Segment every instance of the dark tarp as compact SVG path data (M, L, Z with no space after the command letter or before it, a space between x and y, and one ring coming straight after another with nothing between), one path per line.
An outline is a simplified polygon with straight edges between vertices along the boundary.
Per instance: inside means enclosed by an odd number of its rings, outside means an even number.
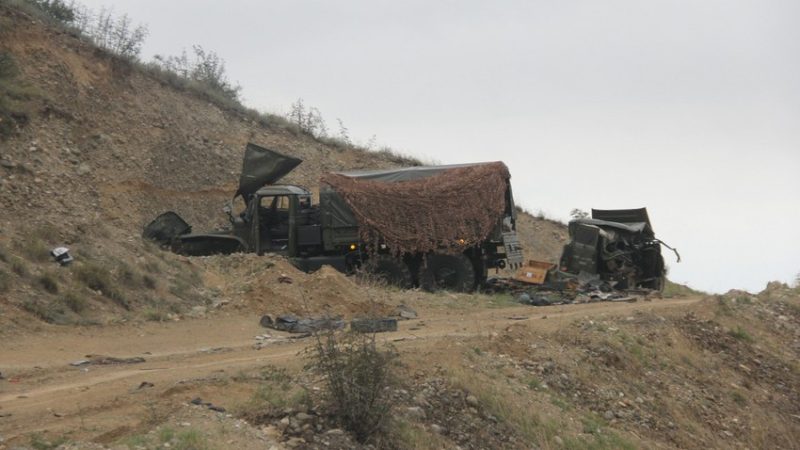
M252 143L248 143L245 151L239 185L239 189L234 196L242 195L248 197L264 185L274 183L298 166L303 160L296 158L284 155L273 150L264 148Z
M176 213L169 211L158 216L145 227L142 234L143 238L157 242L163 245L169 243L174 239L181 235L190 233L192 228Z

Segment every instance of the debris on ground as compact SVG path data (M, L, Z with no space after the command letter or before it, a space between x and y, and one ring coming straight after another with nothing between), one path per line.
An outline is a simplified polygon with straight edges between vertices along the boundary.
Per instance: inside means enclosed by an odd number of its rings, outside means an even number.
M491 292L501 292L511 294L517 302L534 306L542 306L604 302L634 302L641 299L646 300L661 296L658 290L640 288L634 289L615 289L615 283L602 280L599 276L582 273L577 276L559 271L552 264L541 283L535 284L529 281L538 277L525 275L504 279L490 279L487 283L487 289ZM531 263L537 263L531 260L520 272L531 268ZM525 281L521 281L522 276L529 279Z
M86 365L106 365L129 364L144 363L145 359L141 357L121 358L98 355L86 355L86 359L78 360L69 364L72 366L78 367Z
M416 311L410 307L404 304L399 304L390 315L391 317L395 317L399 320L406 320L415 319L419 316Z
M345 327L345 323L341 316L331 317L325 317L299 318L293 315L288 314L279 316L273 319L270 315L263 315L260 321L260 326L290 333L312 333L316 331L342 329Z
M62 266L68 265L75 260L69 253L69 249L65 247L58 247L53 249L52 249L50 253L53 258L57 262Z
M293 279L289 276L286 274L281 274L278 278L278 282L280 283L291 284L293 283Z
M214 404L210 402L204 402L200 397L196 397L189 402L190 404L207 407L209 410L222 413L226 412L225 408Z
M352 331L363 333L373 333L397 331L398 326L396 318L386 317L388 318L357 318L352 320L350 325Z

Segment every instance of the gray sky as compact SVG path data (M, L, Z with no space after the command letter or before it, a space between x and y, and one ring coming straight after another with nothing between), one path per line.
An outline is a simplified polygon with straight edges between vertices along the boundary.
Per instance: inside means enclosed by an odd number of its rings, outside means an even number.
M800 270L800 202L800 2L795 1L690 0L610 1L335 1L82 0L94 10L106 5L148 26L150 34L142 54L145 60L156 54L176 54L196 43L224 57L230 78L241 85L246 105L270 112L285 113L298 97L321 110L333 132L340 117L356 140L365 143L374 133L379 143L421 158L446 163L503 159L509 166L518 204L565 221L571 209L648 207L657 235L680 250L684 261L676 265L670 253L666 256L673 280L718 293L737 287L759 292L769 280L791 281Z

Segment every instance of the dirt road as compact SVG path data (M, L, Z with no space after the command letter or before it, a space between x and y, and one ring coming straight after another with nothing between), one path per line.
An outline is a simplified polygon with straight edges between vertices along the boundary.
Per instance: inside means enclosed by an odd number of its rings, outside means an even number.
M244 371L270 365L293 368L303 364L300 354L312 339L286 339L258 350L253 347L255 336L267 333L277 337L290 336L261 328L256 317L239 313L222 313L208 318L166 323L147 323L98 328L80 328L55 327L4 343L0 352L0 370L6 378L0 382L0 433L8 442L32 432L86 430L87 437L98 437L113 431L135 428L153 405L180 394L182 402L201 391L208 382ZM479 305L460 308L446 308L441 305L414 305L421 319L402 322L398 332L380 335L385 339L393 341L403 353L434 344L439 340L488 335L510 324L524 320L531 321L544 332L555 330L576 318L609 315L626 315L638 310L657 310L666 313L697 302L699 298L541 307L515 306L487 309ZM142 357L146 362L130 364L71 366L71 362L86 359L86 355L103 355L121 358ZM231 401L230 392L206 389L203 397L213 402Z

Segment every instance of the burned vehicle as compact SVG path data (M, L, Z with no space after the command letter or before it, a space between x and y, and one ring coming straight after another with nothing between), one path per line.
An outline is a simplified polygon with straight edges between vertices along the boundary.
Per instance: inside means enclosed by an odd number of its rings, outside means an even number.
M321 180L318 204L314 204L312 193L302 186L274 184L300 164L300 160L251 143L246 147L239 187L233 198L244 198L244 209L236 215L228 205L225 210L230 220L230 229L221 232L194 234L189 225L174 212L163 213L144 228L143 237L156 241L177 253L196 256L242 252L283 254L300 270L311 271L328 264L346 273L364 268L401 287L420 286L428 290L441 289L470 291L486 280L489 269L515 267L524 261L516 233L516 214L507 167L501 162L328 173Z
M560 270L564 273L587 277L598 277L616 289L634 289L641 288L662 291L666 278L665 264L661 251L661 245L675 252L679 263L680 257L676 250L656 238L647 213L646 208L622 210L592 210L591 218L583 218L574 220L569 223L570 242L564 246L560 262Z

